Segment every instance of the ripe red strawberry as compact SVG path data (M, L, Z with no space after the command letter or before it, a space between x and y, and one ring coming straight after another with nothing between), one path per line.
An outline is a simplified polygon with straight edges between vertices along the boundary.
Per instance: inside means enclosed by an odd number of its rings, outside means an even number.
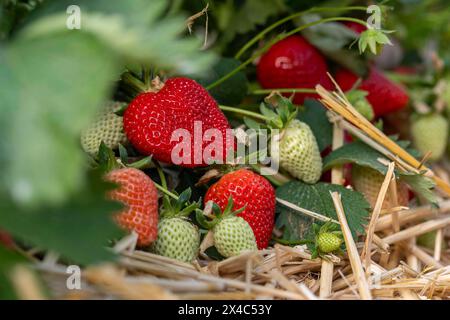
M6 232L2 230L0 230L0 245L2 245L8 248L12 248L14 245L14 241L10 235Z
M110 192L110 198L122 202L126 207L116 217L118 224L129 230L134 230L138 235L138 245L145 246L156 240L157 236L158 214L158 197L157 190L152 180L146 174L139 170L134 168L124 168L111 171L106 175L106 179L119 185L118 188Z
M375 116L379 117L399 110L403 108L408 104L409 98L404 89L387 78L379 71L376 68L372 67L368 77L363 80L359 88L360 89L368 92L367 100L369 101L373 108ZM348 70L342 69L335 74L336 80L342 90L346 91L351 89L359 77Z
M226 118L219 108L216 102L203 87L192 79L184 78L171 78L165 82L164 86L157 92L148 92L138 95L129 105L124 114L124 130L131 144L142 154L151 155L156 159L163 162L189 167L206 166L207 162L216 159L225 160L227 150L232 147L232 137L227 137L226 131L230 126ZM195 120L201 125L200 140L207 129L218 129L223 134L221 139L223 155L212 154L207 160L203 159L203 150L211 143L205 140L200 147L197 143L198 150L194 150L194 124ZM187 160L180 163L172 157L172 151L177 144L185 142L183 138L177 137L175 141L171 141L172 135L176 129L184 129L191 134L191 141L186 141L190 149L184 150L185 154L177 148L174 152L180 161L184 154Z
M328 89L332 89L332 84L327 75L327 66L324 58L315 47L314 47L301 36L295 35L278 42L271 47L261 58L257 67L257 72L258 80L261 86L268 89L275 88L314 88L318 83ZM314 94L296 93L293 102L301 105L306 97L318 97ZM290 96L289 92L286 96Z
M225 209L230 195L234 202L232 210L234 211L246 206L244 210L237 215L247 221L254 233L259 250L267 247L273 230L275 210L275 191L271 184L263 177L247 169L241 169L225 175L208 189L204 200L205 204L209 201L213 201L223 210Z
M351 21L346 21L342 23L345 25L345 26L359 34L360 34L368 29L363 25L362 24Z

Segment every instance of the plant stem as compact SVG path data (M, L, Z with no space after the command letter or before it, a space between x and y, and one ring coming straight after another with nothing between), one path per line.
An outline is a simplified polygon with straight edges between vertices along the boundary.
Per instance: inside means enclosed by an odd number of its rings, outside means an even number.
M156 183L155 184L156 188L163 192L165 197L169 196L176 200L178 200L179 197L173 193L169 191L168 190L167 184L164 173L159 163L155 160L153 161L158 172L158 174L160 178L162 186Z
M263 115L262 115L258 113L247 110L244 110L244 109L227 106L219 105L219 108L224 111L227 111L236 113L249 116L253 118L260 119L258 120L268 121L269 119Z
M313 8L295 13L276 22L271 25L263 30L254 37L249 41L239 50L235 56L236 59L239 59L242 55L244 53L253 45L261 39L268 33L277 27L290 20L292 20L306 14L311 13L323 12L344 11L350 11L355 10L366 11L368 7L360 6L350 6L346 7L333 7Z
M250 94L255 95L264 95L269 94L275 91L275 92L286 93L316 93L316 90L311 88L277 88L273 89L258 89L251 92L250 93Z
M154 183L157 189L164 193L164 195L169 196L174 199L177 200L178 200L178 196L164 188L164 187L155 182Z
M358 23L367 26L367 23L364 21L359 19L347 17L334 17L332 18L327 18L316 21L306 24L294 29L287 33L281 34L268 43L262 48L259 50L252 56L233 70L227 74L217 80L213 83L209 85L206 89L209 90L224 82L225 81L241 70L265 52L269 48L276 43L290 36L307 28L323 23L341 21L348 21Z
M276 174L272 175L265 175L264 177L268 180L273 184L278 187L279 187L286 183L293 180L279 173ZM261 174L261 167L255 164L250 164L249 166L254 170L260 174Z
M146 86L146 84L130 74L131 73L127 72L123 74L122 79L124 83L125 83L131 87L138 92L145 92L150 88Z
M166 189L167 189L167 184L164 173L159 163L160 162L158 162L154 160L155 166L156 168L161 181L162 186Z
M310 240L295 240L291 241L277 238L271 238L276 242L285 245L302 245L310 243L314 243L314 241Z
M140 169L151 168L153 164L152 158L150 157L146 157L142 159L127 165L128 167L132 167L138 169Z

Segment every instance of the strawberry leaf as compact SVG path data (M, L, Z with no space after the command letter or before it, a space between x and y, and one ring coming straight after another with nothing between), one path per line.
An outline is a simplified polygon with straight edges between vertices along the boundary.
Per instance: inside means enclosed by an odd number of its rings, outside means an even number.
M332 167L342 165L346 163L355 163L359 165L372 168L378 171L383 174L386 174L387 170L387 167L377 160L380 159L386 159L382 154L372 148L361 141L357 141L343 146L335 150L323 159L323 170L324 172L332 168Z
M320 182L314 185L306 184L299 181L292 181L278 188L276 192L277 197L303 208L336 220L338 220L330 193L336 191L342 194L342 200L348 223L354 238L365 232L364 226L366 225L369 214L370 206L361 193L346 188L342 186ZM276 226L283 230L283 239L291 241L299 240L310 237L313 232L313 223L317 221L310 217L280 204L277 204L277 210L278 216L276 222Z
M398 177L410 186L412 190L423 197L428 201L433 204L437 204L437 198L435 192L432 190L435 188L435 184L433 180L423 175L419 174L402 174Z
M384 175L387 173L387 167L380 162L379 159L388 160L385 156L367 145L361 141L357 141L343 146L337 149L323 159L323 170L324 172L335 166L347 163L356 163L356 164L374 169ZM406 183L418 194L419 194L432 203L436 203L437 199L435 194L433 191L435 184L431 179L421 174L406 174L396 169L395 172L398 177ZM409 148L410 142L408 141L397 141L394 136L390 138L407 151L413 156L417 157L418 153L416 150Z
M313 133L316 138L320 151L323 151L327 147L331 145L332 139L332 126L328 119L326 115L326 110L321 103L316 100L311 99L307 99L304 103L304 108L300 109L297 118L302 121L309 125Z

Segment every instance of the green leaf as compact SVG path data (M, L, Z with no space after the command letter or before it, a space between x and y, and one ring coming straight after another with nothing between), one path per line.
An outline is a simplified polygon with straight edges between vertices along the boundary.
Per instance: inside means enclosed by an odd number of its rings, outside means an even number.
M103 182L100 176L96 175L89 178L87 186L62 205L54 206L42 206L36 209L25 210L16 206L10 199L4 198L0 200L0 226L15 236L38 247L54 251L61 254L65 258L81 264L88 264L110 260L114 258L112 251L105 249L109 241L118 237L123 234L113 220L111 212L117 212L122 207L119 203L106 200L105 191L111 188L111 184Z
M342 200L344 209L350 229L354 238L359 234L363 234L365 231L364 227L368 220L370 206L360 193L346 188L342 186L320 182L314 185L306 184L299 181L292 181L278 188L276 192L277 197L292 203L298 206L334 219L338 220L330 193L336 191L342 195ZM293 210L278 203L277 208L278 216L276 222L276 226L283 230L283 239L292 241L299 240L310 237L313 231L313 222L318 222L308 216Z
M345 145L335 150L323 159L323 170L324 172L335 166L342 165L346 163L355 163L359 165L369 167L378 171L384 175L387 173L387 166L383 165L378 159L388 160L385 156L361 141L358 141ZM415 149L409 148L410 142L408 141L397 140L396 137L391 136L390 138L413 156L417 157L418 153Z
M209 65L214 62L215 58L211 52L198 53L202 42L194 37L188 38L180 38L179 36L186 28L185 21L186 17L174 16L159 19L167 5L167 1L159 0L132 0L127 2L103 0L98 1L80 0L76 3L81 7L81 32L90 34L110 49L112 54L118 54L129 62L158 66L162 68L172 68L177 71L190 74L208 70ZM68 16L65 9L74 2L72 1L64 0L57 3L53 2L50 8L45 8L38 19L26 25L22 32L22 37L31 38L39 38L60 33L69 34L79 30L67 30L66 23Z
M248 81L244 72L240 71L231 77L220 84L221 85L216 86L210 90L210 94L214 97L219 104L230 105L236 105L240 103L246 95L248 90ZM241 64L238 60L231 58L220 58L218 62L206 73L200 77L192 77L195 79L202 85L206 87L230 72Z
M342 165L346 163L355 163L359 165L369 167L374 169L378 171L384 175L387 171L387 167L378 161L378 159L386 159L383 155L366 144L360 141L358 141L345 145L335 150L323 159L323 170L324 172L332 168L332 167Z
M247 0L245 2L240 0L241 5L238 7L233 7L233 1L226 1L219 4L213 9L218 18L218 25L223 34L220 40L225 44L231 41L238 34L242 34L254 30L257 26L265 23L269 17L274 16L284 11L285 7L283 0Z
M328 120L326 114L326 110L321 103L316 100L311 99L307 99L304 103L304 108L300 109L297 118L302 121L308 124L317 140L320 151L322 151L327 147L331 145L332 139L332 124Z
M0 245L0 300L5 300L16 299L17 297L9 279L10 273L16 265L25 263L28 261L24 257L17 253L13 251L7 249Z
M119 165L117 161L114 153L112 149L110 148L102 141L99 148L98 154L98 158L99 168L101 172L106 173L116 168L119 168Z
M428 201L433 204L437 204L437 198L436 194L433 190L436 185L432 179L420 174L402 174L398 177L408 184L413 190L415 192L423 197Z
M3 114L9 116L0 120L0 132L4 141L0 147L0 153L4 155L0 160L5 173L1 182L7 187L7 191L16 201L29 205L45 201L56 203L62 203L69 194L80 188L83 184L84 156L79 146L79 134L95 114L103 99L108 93L111 79L116 73L115 61L108 50L88 35L81 33L71 33L31 40L20 40L11 45L4 54L7 67L0 70L0 83L5 93L1 97L0 108Z
M343 146L334 151L323 159L323 170L324 172L335 166L342 165L346 163L356 163L356 164L374 169L384 175L387 173L387 166L383 165L378 159L388 160L385 156L370 147L361 141L357 141ZM421 174L406 174L403 172L396 169L395 172L398 177L407 184L418 194L419 194L432 203L436 203L437 199L433 190L435 186L434 182L429 178ZM409 148L410 142L408 141L397 141L394 136L390 138L413 156L417 157L418 153L416 150Z
M243 120L246 126L250 129L256 130L260 130L262 128L262 124L248 117L244 117Z

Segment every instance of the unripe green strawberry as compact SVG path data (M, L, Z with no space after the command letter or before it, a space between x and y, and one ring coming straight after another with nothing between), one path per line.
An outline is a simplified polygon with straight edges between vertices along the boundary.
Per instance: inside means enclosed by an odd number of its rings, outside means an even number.
M437 232L438 231L432 231L421 235L418 237L417 238L417 244L426 248L430 249L434 249L436 240ZM442 248L445 249L447 248L447 245L445 241L443 241L442 244Z
M374 113L373 108L369 101L368 101L366 97L368 94L368 92L360 90L352 90L348 92L347 91L346 96L349 101L355 108L360 114L370 121L375 117Z
M121 144L125 143L126 139L125 133L123 131L123 121L122 117L115 114L115 112L121 109L123 105L122 103L111 101L105 106L90 125L81 133L81 144L84 150L91 155L94 156L98 153L99 148L102 141L111 149L115 149Z
M157 240L154 242L152 247L154 252L160 255L182 261L187 262L192 262L196 257L198 253L200 241L199 233L197 228L185 218L179 218L175 217L173 218L162 218L158 225L158 233Z
M302 122L297 119L293 119L284 130L281 134L281 138L279 142L279 149L278 153L280 166L287 171L293 176L307 183L316 183L320 178L322 170L322 161L316 139L308 124ZM276 152L273 156L277 157Z
M435 161L441 158L446 148L448 137L448 123L444 116L435 112L434 114L422 115L413 120L411 131L415 147L424 155L428 152L431 152L430 160Z
M257 246L254 234L251 227L249 225L243 218L235 216L228 216L220 221L214 228L213 231L215 247L222 256L227 257L237 256L244 251L257 251Z
M374 112L372 107L369 102L365 99L364 100L360 100L358 101L354 104L353 105L358 112L364 117L370 121L374 118Z
M379 192L385 177L381 173L374 169L354 164L352 164L351 177L352 184L355 190L363 194L366 200L368 201L372 208L374 208ZM401 206L407 206L409 201L409 191L407 185L399 179L397 182L397 198L396 205ZM389 209L395 206L390 192L387 192L383 204L382 209Z
M342 244L343 243L342 238L335 234L331 232L325 232L318 234L316 242L320 252L325 253L330 253L338 250Z

